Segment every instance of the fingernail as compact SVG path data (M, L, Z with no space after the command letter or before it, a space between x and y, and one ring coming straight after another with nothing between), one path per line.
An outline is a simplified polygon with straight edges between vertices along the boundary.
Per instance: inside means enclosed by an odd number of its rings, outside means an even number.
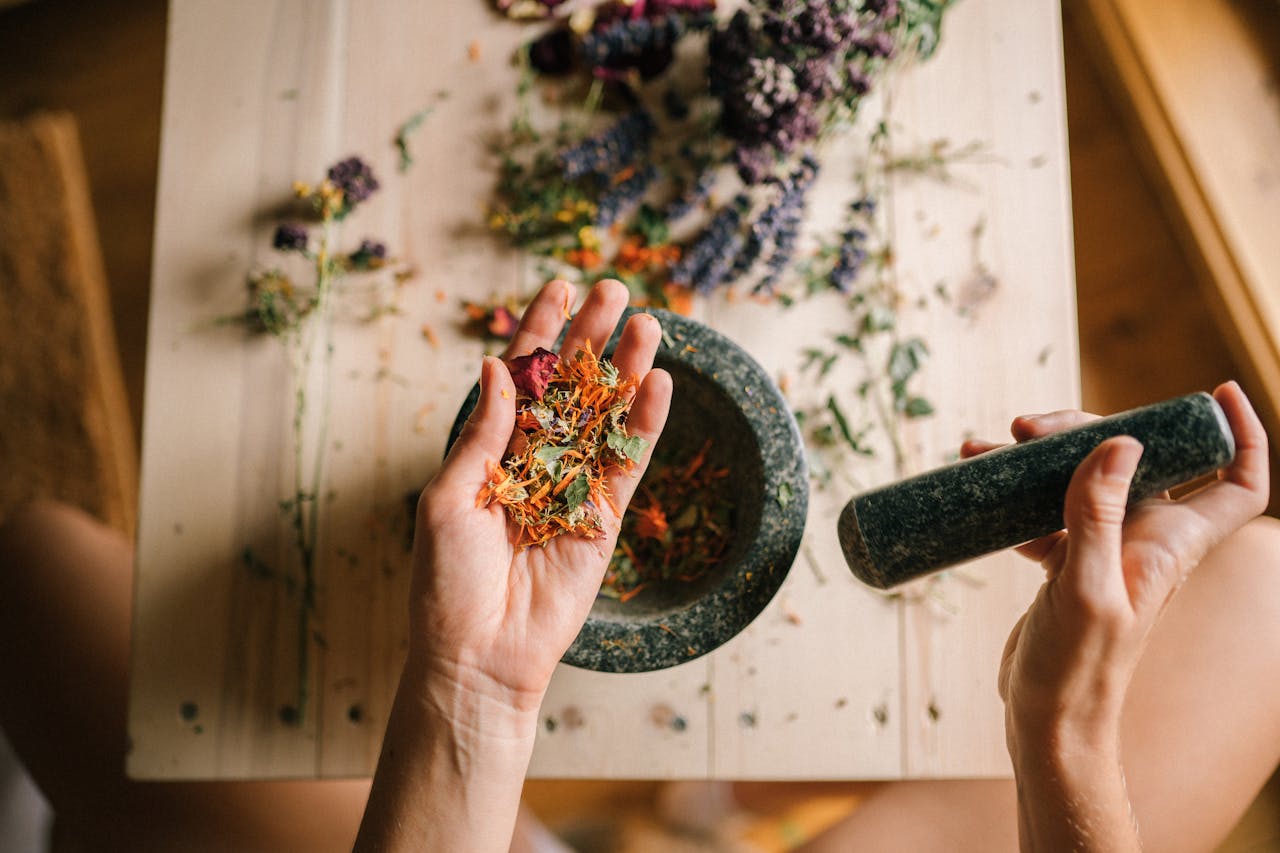
M1128 436L1111 440L1107 454L1103 461L1103 472L1106 476L1119 478L1129 476L1135 467L1144 449L1143 445L1137 440Z

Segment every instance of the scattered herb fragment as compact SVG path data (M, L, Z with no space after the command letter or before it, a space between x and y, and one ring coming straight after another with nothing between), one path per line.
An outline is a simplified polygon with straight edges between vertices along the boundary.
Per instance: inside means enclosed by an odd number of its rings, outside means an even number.
M505 341L510 339L514 334L518 325L517 315L521 309L518 303L513 300L492 300L486 303L465 301L461 304L466 317L465 330L471 335L489 340Z
M414 161L409 149L409 138L423 123L434 108L428 107L415 113L400 126L394 138L394 144L399 155L398 169L402 173L407 171Z
M723 560L731 543L732 520L729 469L710 462L712 443L709 439L695 454L687 446L660 444L622 522L621 533L599 594L626 602L653 584L696 581Z

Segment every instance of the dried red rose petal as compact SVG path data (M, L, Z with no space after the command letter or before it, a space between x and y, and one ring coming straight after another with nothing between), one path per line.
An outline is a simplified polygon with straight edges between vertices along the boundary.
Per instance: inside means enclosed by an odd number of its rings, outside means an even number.
M554 353L540 347L529 355L515 358L508 365L514 383L519 393L534 400L540 400L549 385L559 357Z
M517 319L510 310L503 306L496 306L487 321L487 329L490 335L500 339L509 340L515 333L517 326Z

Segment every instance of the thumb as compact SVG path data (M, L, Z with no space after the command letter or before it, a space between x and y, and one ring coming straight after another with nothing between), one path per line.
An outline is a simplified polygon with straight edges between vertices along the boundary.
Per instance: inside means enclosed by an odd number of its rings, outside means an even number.
M1068 533L1067 554L1061 581L1072 587L1083 599L1095 601L1118 601L1117 594L1127 602L1127 594L1120 566L1120 552L1130 484L1143 451L1142 444L1130 436L1120 436L1105 441L1092 451L1075 471L1065 496L1064 519Z
M441 471L442 475L459 475L469 478L486 476L485 463L498 463L504 454L513 431L515 418L515 389L506 365L496 357L489 356L484 359L481 370L479 399L457 440L451 449Z

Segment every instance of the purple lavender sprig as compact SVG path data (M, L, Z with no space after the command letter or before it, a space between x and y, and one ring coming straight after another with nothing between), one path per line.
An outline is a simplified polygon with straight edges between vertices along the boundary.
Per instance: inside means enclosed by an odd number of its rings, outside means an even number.
M655 127L654 121L646 110L637 109L625 115L612 126L574 146L560 152L557 158L566 179L575 180L591 174L609 176L634 162L647 153Z
M748 210L750 202L746 195L740 194L728 205L721 209L701 233L697 239L683 254L669 274L672 281L705 293L723 283L730 273L733 263L743 244L740 228L744 214Z
M666 206L662 216L671 224L682 219L691 213L695 208L706 200L716 183L718 170L713 164L702 169L691 184Z
M830 285L840 292L846 294L850 292L860 273L867 256L865 245L868 233L858 228L850 228L842 233L838 256L829 276Z
M636 206L659 174L653 165L646 165L612 187L598 198L597 202L595 223L598 227L606 228L618 220L621 215Z
M759 228L761 242L773 245L765 261L766 272L755 288L755 292L772 292L782 275L790 265L795 253L809 190L817 176L820 164L812 154L806 154L787 178L778 182L781 192L777 201L761 215L756 224Z

